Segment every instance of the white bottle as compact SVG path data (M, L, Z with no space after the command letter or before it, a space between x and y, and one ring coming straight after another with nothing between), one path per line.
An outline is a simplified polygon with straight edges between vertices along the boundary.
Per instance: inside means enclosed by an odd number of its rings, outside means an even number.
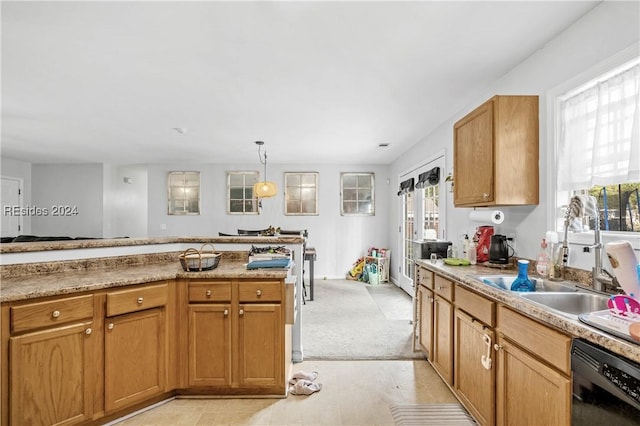
M468 254L470 241L468 235L469 234L465 234L463 241L462 257L466 259L468 259Z
M467 252L467 261L468 259L471 265L475 265L477 262L477 254L475 241L471 240L468 247Z
M543 237L541 245L541 250L536 259L536 272L542 277L548 277L549 273L550 256L547 251L547 244L545 239Z

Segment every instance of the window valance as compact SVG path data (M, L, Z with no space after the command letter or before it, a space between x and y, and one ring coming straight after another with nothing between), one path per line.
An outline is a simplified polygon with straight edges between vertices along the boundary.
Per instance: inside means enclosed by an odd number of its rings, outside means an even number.
M425 172L420 174L418 178L418 182L415 184L415 188L421 189L430 186L436 185L439 183L440 173L440 167L435 167Z
M414 183L415 179L414 178L410 178L400 183L400 189L397 194L399 196L404 195L410 192L413 192L415 187Z

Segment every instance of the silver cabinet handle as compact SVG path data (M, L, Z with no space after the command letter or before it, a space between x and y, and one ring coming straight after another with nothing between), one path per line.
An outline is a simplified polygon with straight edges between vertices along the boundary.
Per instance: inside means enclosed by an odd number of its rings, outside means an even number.
M239 315L243 316L242 315L244 314L244 310L242 309L239 310Z
M256 294L258 297L262 295L262 290L258 289L256 292Z
M205 294L208 298L209 297L212 295L212 291L210 290L206 290Z
M60 317L61 313L60 311L56 310L52 312L52 316L53 318L57 318Z
M86 334L88 335L92 334L92 328L87 328L85 331Z
M143 297L138 297L137 302L138 304L142 304L144 300Z
M495 345L494 343L494 349L496 352L502 349L502 346L496 343Z
M229 311L226 309L225 309L223 313L224 316L228 316Z
M483 193L483 198L485 199L489 198L489 194L487 193Z
M114 328L114 324L113 323L109 323L107 327L110 331L111 330Z

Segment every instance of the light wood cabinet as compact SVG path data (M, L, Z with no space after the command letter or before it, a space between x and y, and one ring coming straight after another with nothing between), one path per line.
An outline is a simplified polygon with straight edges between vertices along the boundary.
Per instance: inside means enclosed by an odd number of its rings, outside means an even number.
M571 401L572 397L570 373L570 348L571 338L501 306L498 311L498 324L499 334L496 348L498 361L496 395L496 425L538 425L542 424L567 425L571 423ZM532 398L532 389L536 391Z
M11 307L10 328L13 334L9 339L9 389L10 425L69 425L88 421L93 414L92 392L94 385L94 377L89 374L97 358L94 353L93 306L93 296L80 296L22 304Z
M453 301L453 283L450 281L436 274L434 277L434 291L435 295L433 305L433 356L431 360L433 366L440 375L449 385L453 385L453 324L454 313L452 301Z
M284 341L283 336L284 330L281 305L272 303L259 303L255 304L240 304L239 309L237 361L239 386L249 388L272 388L282 386L284 373Z
M419 347L431 362L433 359L433 307L434 299L433 292L429 289L422 285L418 285L418 293L419 315Z
M459 207L489 206L500 205L534 205L539 203L539 133L538 96L494 96L454 124L454 206Z
M214 392L235 393L255 392L260 393L285 393L285 320L282 302L284 298L284 280L234 280L230 281L202 280L191 280L188 284L189 303L188 314L188 387L211 388Z
M166 283L155 285L148 285L125 290L110 292L107 296L107 314L117 314L106 319L104 340L105 356L105 411L111 412L148 399L166 391L167 375L167 326L165 308L168 298L168 287Z
M189 318L188 383L189 387L203 387L208 386L227 387L231 385L231 360L232 356L231 341L231 320L230 316L231 306L226 304L189 305Z
M494 425L495 401L495 364L493 358L494 333L492 329L459 309L456 309L455 318L455 341L454 348L455 356L454 389L457 395L480 425Z

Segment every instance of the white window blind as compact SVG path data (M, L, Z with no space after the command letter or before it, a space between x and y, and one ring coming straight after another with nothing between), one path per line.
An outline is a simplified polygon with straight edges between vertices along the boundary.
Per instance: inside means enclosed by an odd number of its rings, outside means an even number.
M607 185L640 181L640 93L640 64L636 60L634 65L590 84L560 101L560 138L558 148L558 190L568 190L583 188L590 188L595 185Z

